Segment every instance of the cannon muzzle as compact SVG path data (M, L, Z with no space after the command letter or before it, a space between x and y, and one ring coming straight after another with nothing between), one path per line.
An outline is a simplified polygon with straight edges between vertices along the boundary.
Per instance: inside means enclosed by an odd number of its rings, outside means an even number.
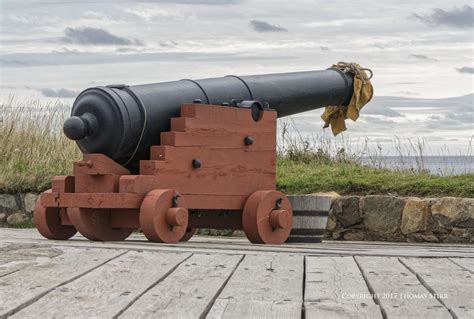
M203 103L219 105L230 105L236 101L258 101L275 110L280 117L303 112L331 105L347 105L352 97L353 75L334 68L328 70L247 76L234 76L197 80L186 79L178 81L131 86L121 85L113 85L86 89L76 99L73 105L71 117L65 121L63 131L68 138L75 140L83 153L101 153L130 168L135 167L139 160L148 157L150 146L160 144L160 133L170 129L170 118L179 116L181 104L199 100Z

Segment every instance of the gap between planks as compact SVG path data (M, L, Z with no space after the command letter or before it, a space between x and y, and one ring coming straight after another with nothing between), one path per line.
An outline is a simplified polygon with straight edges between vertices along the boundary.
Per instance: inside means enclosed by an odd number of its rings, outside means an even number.
M303 293L302 288L304 271L303 266L304 256L295 254L275 254L273 255L247 255L243 260L218 297L208 314L207 318L240 318L244 317L257 318L301 318L302 312Z
M120 257L129 251L125 251L117 250L117 254L109 258L107 258L103 261L81 273L77 275L67 279L49 288L44 291L32 296L31 298L19 303L9 310L0 315L1 319L11 316L39 300L46 295L52 291L57 288L65 285L91 272L105 264L110 261ZM21 274L21 270L22 271L30 270L42 265L32 265L34 266L24 268L10 275ZM62 256L61 255L51 258L52 260ZM3 277L2 279L10 278L8 277Z
M14 316L20 318L56 318L60 317L83 318L97 317L112 318L120 309L125 307L151 285L168 274L185 259L190 257L191 254L129 251L125 254L108 262L91 272L51 292Z
M383 319L387 319L387 315L385 310L380 301L374 289L370 283L363 269L357 259L356 259L354 255L352 258L355 262L360 272L369 291L375 304L379 306L382 316Z
M304 303L306 318L382 318L381 310L374 300L373 295L367 285L360 270L352 257L345 256L341 257L306 257L306 281Z
M199 319L206 318L217 299L229 281L233 276L235 272L242 262L246 256L247 255L242 255L236 266L232 271L230 275L224 282L218 290L214 296L205 309Z
M121 314L120 318L195 318L202 317L211 302L212 305L214 299L242 259L242 255L221 255L195 254L177 267L169 276L150 289L137 300L134 304Z
M180 262L173 267L165 274L153 284L146 289L141 293L134 298L130 303L120 310L117 314L113 316L114 319L119 317L121 315L128 309L138 300L145 294L162 281L166 279L169 275L175 271L175 269L179 267L180 265L193 256L193 254L190 254L189 256L185 258Z
M434 295L437 301L450 313L453 318L458 318L450 308L444 303L442 299L438 297L436 292L435 291L431 286L427 284L425 280L410 267L399 258L397 258L399 262L417 278L417 279L425 288L427 290L433 295Z
M431 294L431 292L404 264L400 262L399 258L393 257L382 258L374 257L355 257L360 266L363 271L387 317L419 317L421 313L424 317L437 318L453 318L447 307Z
M446 259L427 259L405 258L399 258L400 262L411 272L415 275L418 279L443 306L447 308L453 318L472 318L474 311L474 290L471 288L474 287L474 280L472 276L472 272L465 268L457 265L451 261Z
M472 274L474 274L474 259L472 258L447 258L456 265L463 269L464 269Z

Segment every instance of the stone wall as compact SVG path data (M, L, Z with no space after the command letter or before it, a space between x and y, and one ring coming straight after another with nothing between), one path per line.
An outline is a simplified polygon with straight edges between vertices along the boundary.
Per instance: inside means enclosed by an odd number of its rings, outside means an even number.
M38 195L33 193L28 193L26 194L18 194L14 195L4 194L0 194L0 226L8 226L6 225L15 226L21 224L31 223L32 221L34 208Z
M401 197L385 195L369 195L367 196L335 196L328 218L326 238L341 240L378 240L420 242L474 242L474 198L456 198L452 197L434 198Z
M347 240L376 240L422 242L474 242L474 198L456 198L452 197L434 198L401 197L385 195L351 196L342 196L332 193L333 199L326 228L327 230L326 239ZM35 204L38 194L28 193L14 195L0 194L0 226L13 226L21 224L31 223Z

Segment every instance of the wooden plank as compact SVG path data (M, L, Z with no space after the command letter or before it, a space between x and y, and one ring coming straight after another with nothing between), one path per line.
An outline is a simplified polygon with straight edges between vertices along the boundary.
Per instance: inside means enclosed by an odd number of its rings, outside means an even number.
M241 170L243 174L250 171L255 173L264 172L274 172L276 167L276 154L274 150L270 151L247 152L242 149L216 149L205 146L178 147L170 146L160 146L153 149L160 154L154 154L157 158L161 153L164 159L156 160L144 160L140 161L140 173L147 175L160 175L163 170L185 171L191 174L193 171L198 173L203 169L212 169L218 171L220 175L224 171L231 171L237 168ZM195 159L199 159L202 166L198 169L193 169L192 162Z
M5 250L2 250L6 247L11 245L11 243L4 242L0 242L0 251L4 252L3 251ZM1 259L1 254L0 257Z
M76 175L75 178L75 189L74 187L76 193L111 193L118 192L119 186L119 179L122 175L115 175L108 174L104 175Z
M190 242L171 244L159 244L148 242L142 235L134 234L128 240L120 242L91 242L78 235L71 240L65 241L52 241L44 239L35 229L18 229L0 228L0 242L13 243L38 243L56 246L112 248L157 250L176 251L185 251L209 253L238 254L293 254L340 256L344 255L351 256L355 255L362 256L392 256L415 257L449 257L474 258L474 253L471 244L425 244L378 242L348 242L326 241L322 243L286 244L280 246L266 245L253 245L244 237L216 237L194 236Z
M382 318L382 314L380 308L374 301L361 273L357 265L352 257L306 257L305 286L304 302L306 318Z
M469 270L472 274L474 271L474 258L450 258L454 263L464 268Z
M200 318L202 314L206 312L221 288L238 264L242 257L241 255L201 255L194 255L179 266L171 275L147 292L120 316L123 318Z
M181 106L181 114L182 118L175 118L171 119L171 131L160 133L160 141L161 145L176 146L184 147L191 146L208 146L213 148L226 149L239 149L242 151L270 151L275 152L276 146L276 111L261 111L261 118L257 121L252 120L251 109L204 105L186 104ZM253 141L252 145L246 145L244 141L247 136L253 137ZM156 155L153 150L151 153L151 159L157 159L160 154Z
M257 317L270 318L301 318L301 314L303 298L303 284L304 268L303 255L277 254L275 255L246 255L218 298L211 309L208 318L229 318L248 317L253 318Z
M249 195L227 195L205 194L189 194L181 193L185 198L188 208L201 209L223 209L238 210L242 209L248 196ZM141 194L141 196L145 196L149 191L157 189L164 186L168 189L171 185L163 185L156 176L148 175L132 175L120 177L120 193L128 193Z
M279 318L283 319L294 318L300 319L302 308L301 303L281 301L280 302L270 301L235 300L229 299L217 299L214 304L210 312L206 318L211 319L223 318L230 319L255 318Z
M250 123L254 122L251 115L251 110L247 108L240 108L234 107L213 105L197 104L182 104L181 109L181 117L186 117L202 119L208 122L229 122L233 123L237 122L246 123ZM276 123L277 113L273 110L264 110L260 121L271 121Z
M141 194L119 193L44 193L40 198L42 205L46 207L66 207L77 208L81 207L86 208L114 208L118 209L135 208L140 208L142 202L145 195Z
M222 196L214 195L207 195L203 194L199 195L186 194L185 197L186 202L189 208L200 209L220 209L239 210L243 208L246 201L248 197L247 195L240 195L236 196L228 195L220 195Z
M94 317L105 318L111 318L115 316L138 298L151 286L174 270L181 262L190 256L190 254L143 252L131 251L109 262L76 280L57 288L28 307L15 314L12 318L25 318L29 317L42 318L58 318L66 316L72 318L90 318Z
M211 146L216 148L227 149L245 148L250 151L274 151L276 148L276 136L275 132L271 133L260 132L249 135L254 139L254 143L250 147L245 147L244 140L246 136L249 136L248 132L241 131L233 134L229 134L225 135L221 134L209 135L208 133L200 132L195 133L181 132L162 132L160 135L160 144L164 145L184 147L191 146Z
M230 134L238 132L241 132L244 126L247 133L252 134L259 132L275 132L275 128L276 122L267 120L266 123L270 123L273 125L261 125L261 123L251 120L251 122L247 121L244 123L241 121L215 121L211 122L207 119L203 119L184 117L170 118L170 131L185 132L196 133L211 132L211 134Z
M183 194L247 195L259 190L275 190L276 174L276 158L275 151L259 152L247 152L237 149L231 149L227 150L190 147L173 147L174 155L165 160L158 160L140 161L140 167L141 177L130 179L121 179L121 191L126 192L142 192L149 189L174 189ZM193 168L192 163L195 158L201 162L201 168Z
M68 192L74 192L74 188L75 176L53 176L52 179L52 186L51 188L53 193Z
M62 250L45 245L12 243L13 244L1 243L0 248L0 277L2 277L17 271L26 267L40 263L44 263L44 261L62 254Z
M57 287L65 284L79 277L112 259L125 253L125 250L98 249L88 249L62 248L63 254L37 265L25 268L21 270L0 278L0 317L10 315L16 312Z
M129 228L140 228L139 217L139 209L114 209L110 215L110 226L113 228L122 228L120 227Z
M424 318L453 318L448 310L435 298L430 298L430 293L409 270L394 257L361 257L357 256L355 258L360 267L369 287L388 318L419 318L421 313Z
M73 171L74 175L86 174L87 175L100 175L107 174L122 175L131 174L127 169L103 154L95 153L97 154L83 154L83 159L73 163Z
M456 265L447 259L415 258L402 258L401 260L411 271L415 273L419 280L429 289L432 294L437 294L439 300L455 314L459 318L474 318L474 279L470 271Z
M192 159L199 159L203 165L202 167L214 167L218 168L222 167L223 163L238 164L247 167L253 167L263 169L267 169L275 164L275 150L263 151L255 151L243 148L229 148L225 149L219 148L215 148L211 146L185 146L181 147L165 145L152 146L150 152L150 161L140 161L143 162L157 165L156 168L163 168L164 165L171 165L177 169L192 169Z

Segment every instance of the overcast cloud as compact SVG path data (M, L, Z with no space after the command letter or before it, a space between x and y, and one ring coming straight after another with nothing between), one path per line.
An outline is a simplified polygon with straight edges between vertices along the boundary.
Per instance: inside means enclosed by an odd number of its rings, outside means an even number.
M425 55L421 54L412 54L408 55L408 58L411 58L424 61L432 62L436 62L437 60L437 59L429 57Z
M250 24L253 30L257 32L285 32L289 31L287 29L277 25L272 24L268 22L259 20L252 20L251 19Z
M73 28L69 27L64 30L65 37L60 40L66 43L71 43L85 45L133 45L144 46L143 42L137 39L129 39L117 36L112 34L106 30L98 28L87 27Z
M457 68L457 70L459 73L470 74L474 74L474 68L472 67L460 67L462 68Z
M42 87L41 92L45 97L58 98L75 98L78 94L78 92L62 88L58 89L43 88Z
M425 137L437 147L448 146L456 151L466 147L473 135L473 103L474 81L472 4L464 0L434 0L427 2L384 0L373 2L368 7L364 1L282 0L166 0L149 1L127 0L46 1L30 0L3 1L1 5L0 102L7 100L12 93L19 99L62 100L71 104L76 94L87 87L112 83L139 84L190 78L202 78L237 74L252 74L324 69L339 61L354 61L374 71L375 98L363 110L358 123L348 122L348 131L338 136L335 140L363 138L367 136L376 143L387 143L395 136L410 138ZM322 133L321 109L292 117L304 134Z
M436 26L443 25L451 26L461 28L472 28L474 25L473 18L474 20L474 9L469 5L465 5L460 8L455 7L455 8L446 10L439 8L433 9L433 13L429 15L425 15L413 13L414 17L427 24Z

